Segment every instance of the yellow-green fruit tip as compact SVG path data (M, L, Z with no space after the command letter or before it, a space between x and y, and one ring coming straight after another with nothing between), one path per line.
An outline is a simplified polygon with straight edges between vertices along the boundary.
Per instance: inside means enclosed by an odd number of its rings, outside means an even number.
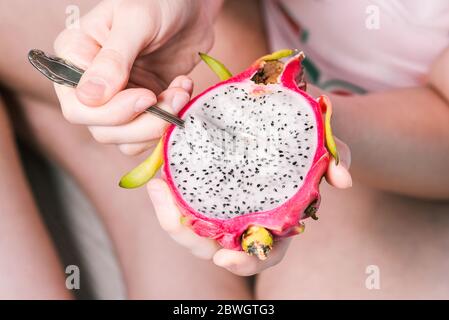
M151 179L157 172L163 164L163 159L162 150L163 152L162 138L158 144L149 157L121 178L119 185L120 187L128 189L137 188L143 185Z
M232 77L232 75L230 71L224 66L224 64L212 57L204 53L199 52L199 55L201 58L209 67L219 78L222 82L223 81L227 80Z

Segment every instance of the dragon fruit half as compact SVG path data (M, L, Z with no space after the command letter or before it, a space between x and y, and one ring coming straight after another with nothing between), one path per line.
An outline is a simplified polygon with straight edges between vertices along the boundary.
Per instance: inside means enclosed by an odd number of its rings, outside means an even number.
M215 239L225 248L245 251L265 260L274 240L300 233L305 228L301 220L310 217L316 218L315 213L320 202L319 183L327 168L330 159L329 150L336 155L335 145L330 128L330 102L325 96L315 100L304 91L305 85L301 79L302 75L301 61L305 55L293 50L283 50L259 59L245 71L233 77L219 62L203 54L202 59L225 80L208 89L193 99L180 111L179 116L185 120L185 128L169 126L151 158L121 180L121 186L134 188L136 172L142 181L142 174L147 181L163 162L163 174L184 216L183 221L201 236ZM280 59L287 56L294 56L284 64ZM322 114L327 111L325 121Z

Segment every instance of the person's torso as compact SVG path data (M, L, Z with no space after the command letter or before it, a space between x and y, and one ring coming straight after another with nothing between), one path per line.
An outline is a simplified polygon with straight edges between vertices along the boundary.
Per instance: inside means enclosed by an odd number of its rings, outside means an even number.
M425 77L433 60L449 45L449 1L445 0L422 1L418 0L392 0L388 1L374 0L266 0L264 4L266 22L270 46L274 49L295 47L304 51L307 57L304 63L309 82L313 83L326 90L343 93L362 93L368 91L379 91L394 87L406 87L419 85L425 82Z

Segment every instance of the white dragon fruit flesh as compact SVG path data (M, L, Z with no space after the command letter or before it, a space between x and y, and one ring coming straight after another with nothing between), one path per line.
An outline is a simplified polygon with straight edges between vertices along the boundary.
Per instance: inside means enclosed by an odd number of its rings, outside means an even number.
M260 59L245 71L213 86L196 97L182 109L179 115L185 122L185 129L169 126L163 139L163 170L164 176L178 203L186 222L199 235L217 240L223 247L236 250L245 250L263 259L271 248L272 240L297 234L304 229L301 220L314 215L320 201L319 183L328 166L330 157L325 145L326 141L322 110L319 103L299 87L296 81L301 74L302 52L284 64L278 60Z

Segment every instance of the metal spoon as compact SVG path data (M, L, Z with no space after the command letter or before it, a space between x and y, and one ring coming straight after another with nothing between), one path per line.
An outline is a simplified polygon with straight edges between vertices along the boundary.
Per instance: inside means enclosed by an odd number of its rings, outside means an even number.
M28 58L31 64L39 71L50 80L56 83L75 88L84 72L84 71L71 63L61 58L47 54L40 50L34 49L29 51ZM184 120L181 119L154 105L147 108L145 112L151 113L164 120L181 128L184 128Z

